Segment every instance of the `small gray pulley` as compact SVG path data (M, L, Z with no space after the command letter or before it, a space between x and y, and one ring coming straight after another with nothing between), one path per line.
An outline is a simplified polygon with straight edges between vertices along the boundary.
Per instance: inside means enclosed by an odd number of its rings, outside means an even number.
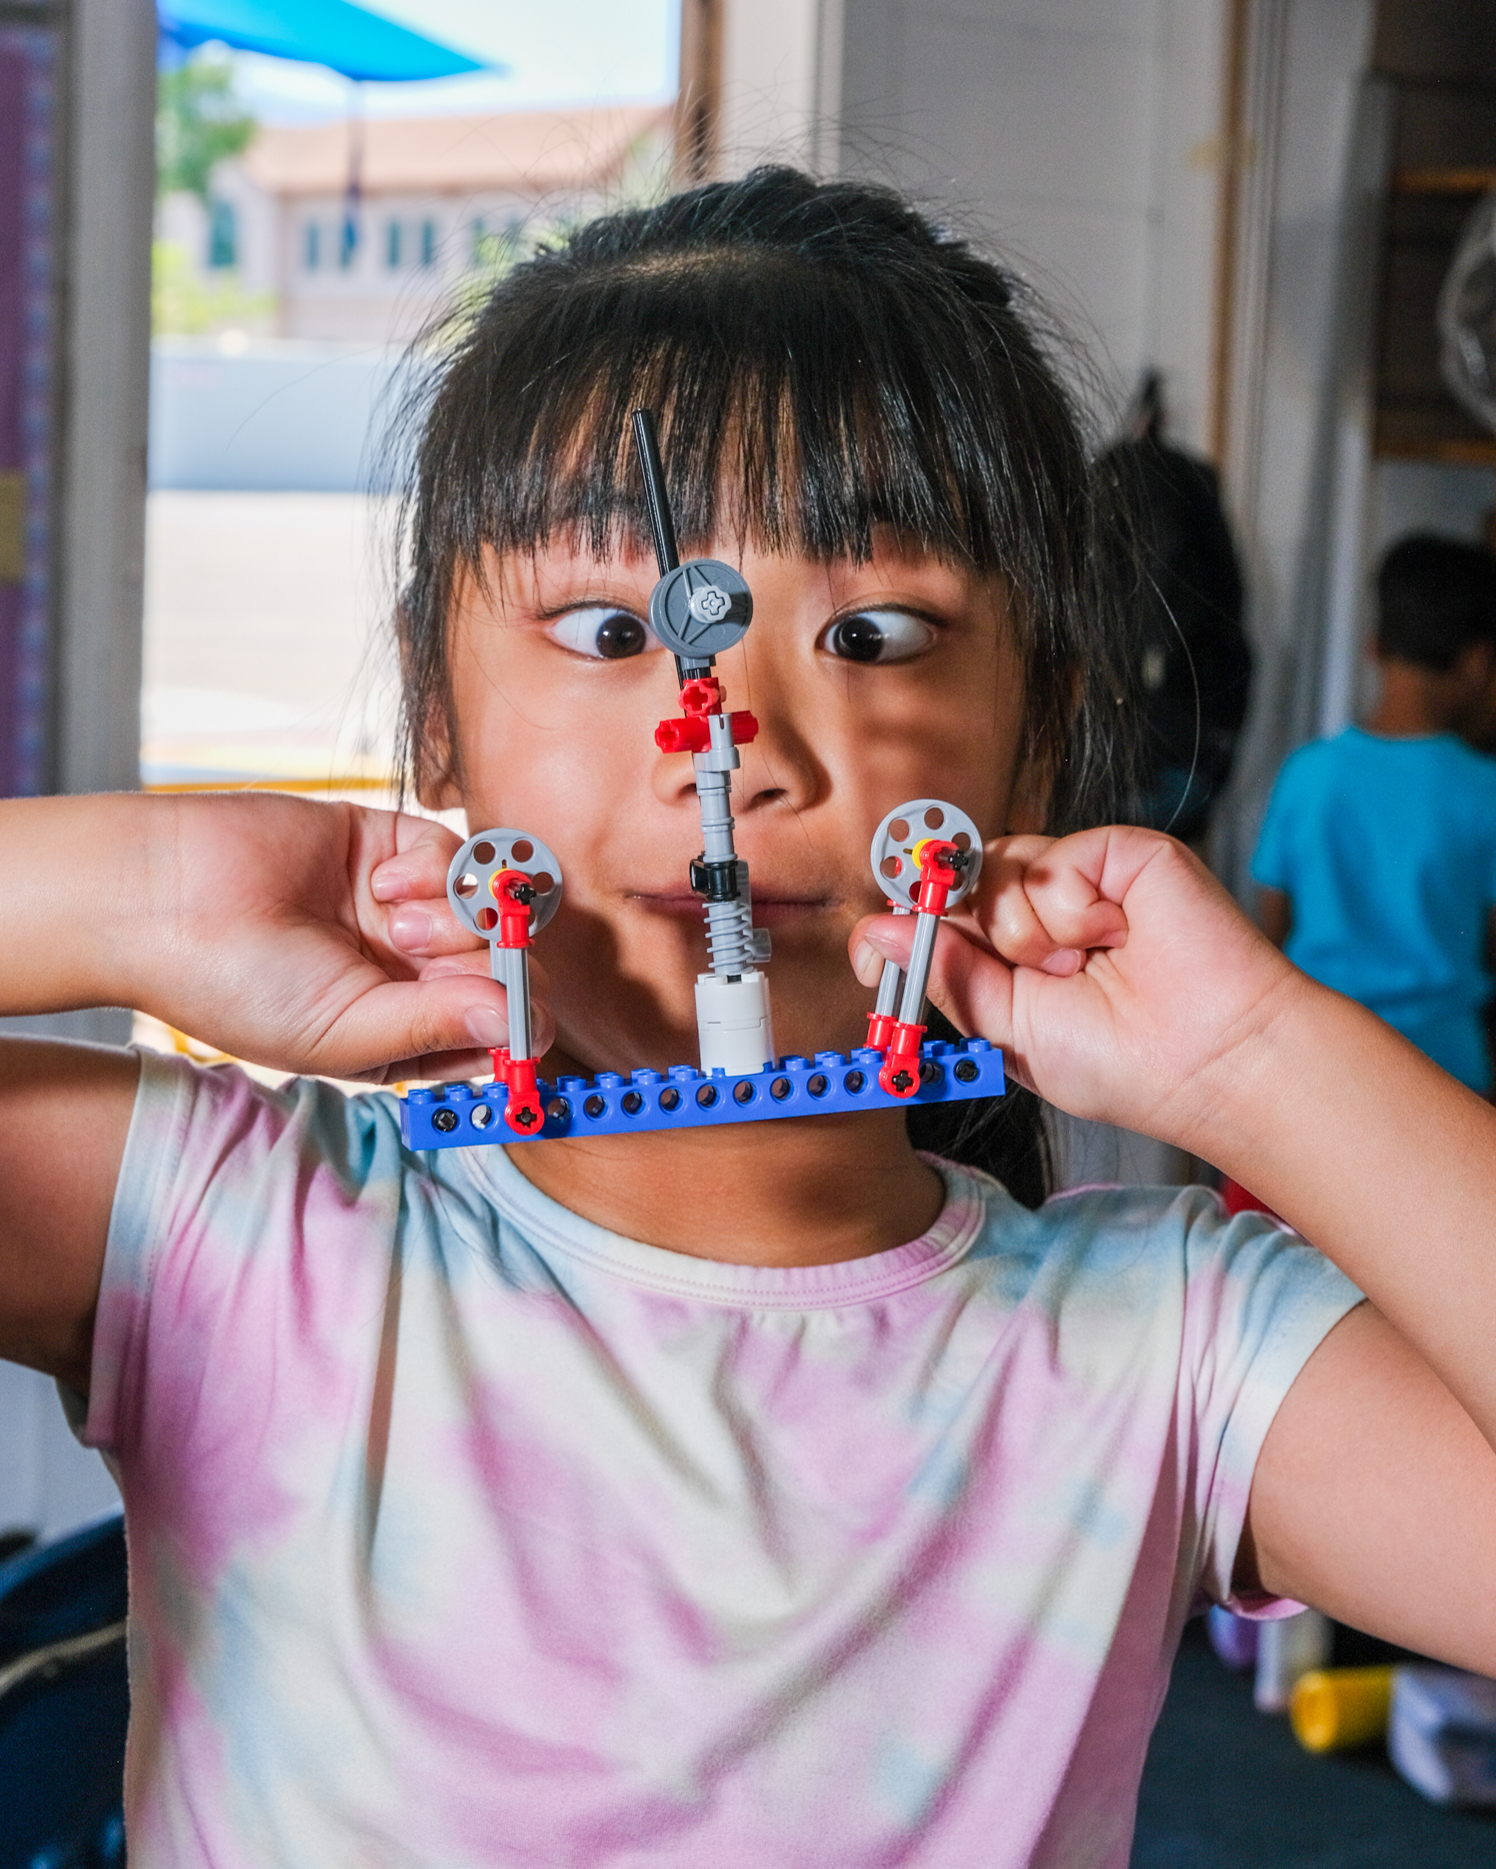
M953 907L966 897L978 878L982 866L983 840L975 823L966 813L945 801L927 798L908 801L886 815L873 836L869 860L876 885L889 900L917 903L922 879L917 852L920 844L932 840L948 841L970 857L957 885L949 892L948 905Z
M530 905L529 930L532 935L548 923L562 899L563 881L561 868L553 852L538 839L518 830L501 828L483 831L469 838L455 854L447 875L447 897L459 921L482 940L492 941L498 928L499 910L491 884L505 869L524 872L535 891L535 901Z
M650 627L659 641L685 663L702 664L734 647L741 640L751 620L753 607L751 592L740 571L719 561L699 559L685 562L666 574L654 587L649 604Z

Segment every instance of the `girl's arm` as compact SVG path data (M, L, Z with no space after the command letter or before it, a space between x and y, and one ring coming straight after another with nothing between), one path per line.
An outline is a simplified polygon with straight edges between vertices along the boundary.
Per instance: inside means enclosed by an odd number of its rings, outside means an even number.
M1224 890L1180 844L1145 831L1112 828L1062 840L1010 839L993 846L966 937L939 943L931 995L958 1025L1004 1046L1015 1076L1067 1110L1151 1134L1214 1163L1250 1187L1342 1267L1371 1300L1329 1334L1285 1400L1259 1458L1240 1567L1242 1579L1317 1605L1408 1644L1496 1675L1496 1114L1370 1013L1299 974L1237 910ZM863 924L853 940L896 958L908 948L907 925L883 916Z
M472 966L475 943L458 927L445 902L445 874L458 840L440 825L396 813L246 794L157 799L121 796L0 802L0 852L6 871L0 898L0 1015L23 1015L102 1005L137 1007L231 1054L275 1068L373 1080L476 1074L507 1033L503 990ZM103 1048L0 1040L0 1353L86 1386L92 1320L110 1211L133 1104L137 1068L132 1055ZM545 1013L537 1007L538 1038L546 1042Z

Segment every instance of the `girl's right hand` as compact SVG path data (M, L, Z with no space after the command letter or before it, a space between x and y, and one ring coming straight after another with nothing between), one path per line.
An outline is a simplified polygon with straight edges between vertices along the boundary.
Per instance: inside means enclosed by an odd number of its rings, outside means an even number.
M6 1011L27 1012L103 1003L132 1005L225 1052L278 1069L388 1083L405 1077L469 1077L489 1069L488 1050L508 1042L505 991L489 977L486 950L459 925L446 900L444 879L459 839L439 823L388 811L264 795L46 800L1 807L5 842L30 902L11 900L18 922L45 932L8 982ZM533 1019L538 1044L549 1042L550 1016L538 1005ZM44 929L56 917L55 941Z
M1012 837L990 843L977 889L937 942L929 995L963 1032L982 1035L1003 1049L1012 1077L1067 1111L1148 1133L1219 1161L1218 1120L1256 1075L1262 1039L1281 1011L1320 993L1246 920L1225 890L1184 846L1160 833L1113 826L1064 838ZM883 916L864 921L853 934L854 963L865 985L875 980L884 956L903 962L912 936L911 918Z

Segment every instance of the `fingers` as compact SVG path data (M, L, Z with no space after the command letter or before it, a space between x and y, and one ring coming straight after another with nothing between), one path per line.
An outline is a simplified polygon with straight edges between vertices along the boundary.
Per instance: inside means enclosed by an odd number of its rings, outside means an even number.
M1145 853L1125 852L1109 861L1107 838L1117 834L1103 831L1060 840L1029 836L997 840L989 846L977 892L951 920L950 926L961 930L974 957L983 950L1009 964L1064 976L1080 971L1090 951L1125 944L1128 923L1120 898ZM863 984L875 985L884 955L905 964L913 932L912 917L878 916L859 924L852 937L853 966Z
M411 1076L454 1078L485 1073L491 1068L488 1052L509 1040L506 995L497 982L460 969L417 981L384 982L368 989L343 1010L323 1034L314 1068L335 1075L384 1082ZM531 1012L538 1050L549 1043L549 1031L543 1031ZM452 961L434 964L451 969Z
M971 931L948 923L938 930L928 985L929 998L965 1034L980 1034L999 1046L1008 1044L1012 1019L1012 968L979 938L973 940ZM862 985L876 987L886 958L906 966L913 938L913 917L881 915L859 921L850 938L854 969Z
M462 840L439 822L400 813L395 818L395 853L376 865L369 876L370 891L376 901L391 904L411 900L445 900L446 872Z
M396 951L417 960L469 952L482 946L455 915L446 896L446 879L451 860L461 841L442 824L400 813L395 820L396 853L378 864L369 875L369 892L377 903L389 905L384 922L385 937Z
M1107 877L1106 831L1054 841L1033 836L1000 840L990 847L976 896L965 910L998 954L1012 964L1062 976L1079 972L1089 951L1125 944L1128 922L1119 897L1126 891L1119 875Z
M415 959L472 953L486 954L486 945L460 923L443 894L440 899L401 902L388 914L386 929L390 944L404 954Z

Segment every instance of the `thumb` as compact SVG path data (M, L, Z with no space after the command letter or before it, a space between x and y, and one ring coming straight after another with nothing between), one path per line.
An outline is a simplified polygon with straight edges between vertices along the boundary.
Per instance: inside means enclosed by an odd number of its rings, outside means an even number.
M928 997L963 1034L983 1036L996 1046L1006 1047L1012 1042L1013 986L1011 967L993 952L977 931L946 921L937 931L928 985ZM854 968L862 984L870 986L877 982L885 958L903 967L908 963L913 935L913 918L879 914L860 921L850 937Z

